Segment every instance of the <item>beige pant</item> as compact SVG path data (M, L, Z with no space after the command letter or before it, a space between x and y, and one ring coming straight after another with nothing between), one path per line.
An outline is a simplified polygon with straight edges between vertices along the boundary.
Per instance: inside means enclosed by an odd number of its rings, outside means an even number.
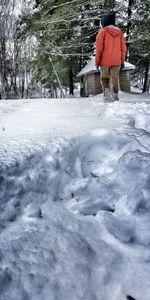
M112 89L112 90L114 93L118 93L119 87L119 76L120 66L112 66L108 67L106 66L102 66L100 67L101 71L100 73L101 75L101 80L103 91L103 93L105 89L113 88Z

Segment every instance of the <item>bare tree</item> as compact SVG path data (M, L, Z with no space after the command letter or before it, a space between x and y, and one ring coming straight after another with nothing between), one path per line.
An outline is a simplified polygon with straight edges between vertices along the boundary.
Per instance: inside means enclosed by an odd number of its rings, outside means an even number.
M28 58L32 55L31 52L33 47L30 39L29 38L25 41L19 41L17 35L19 20L21 14L28 13L31 8L33 1L27 0L20 0L18 3L18 0L0 0L0 54L0 96L2 99L11 98L15 98L24 97L28 95L28 85L31 80L29 77L30 72L28 72L27 68L27 64Z

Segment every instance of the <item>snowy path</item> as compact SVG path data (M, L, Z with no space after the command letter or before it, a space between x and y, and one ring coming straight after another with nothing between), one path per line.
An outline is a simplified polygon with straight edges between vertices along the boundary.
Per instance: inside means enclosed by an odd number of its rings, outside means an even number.
M148 96L122 94L122 102L103 105L101 96L87 99L81 99L14 101L0 102L0 220L0 300L123 300L127 299L144 300L150 300L150 201L150 106Z
M5 160L5 162L14 156L15 157L25 152L35 151L35 147L40 148L53 140L59 140L69 139L74 136L79 136L94 129L105 127L112 128L117 127L122 127L128 120L129 115L134 116L136 111L139 115L142 110L142 115L144 106L144 114L147 110L147 102L150 101L148 96L144 95L144 96L133 94L134 95L126 94L121 95L121 101L117 103L103 105L102 95L92 98L53 100L34 100L0 101L0 161Z

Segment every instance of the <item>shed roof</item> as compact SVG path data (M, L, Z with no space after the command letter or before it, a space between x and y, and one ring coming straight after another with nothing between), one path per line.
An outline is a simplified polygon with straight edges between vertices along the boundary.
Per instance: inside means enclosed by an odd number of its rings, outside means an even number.
M92 56L91 60L90 60L84 68L78 73L77 77L81 77L81 76L93 73L96 73L97 71L96 67L95 66L95 56ZM132 64L128 62L125 62L125 66L122 71L129 70L134 70L135 68L136 67Z

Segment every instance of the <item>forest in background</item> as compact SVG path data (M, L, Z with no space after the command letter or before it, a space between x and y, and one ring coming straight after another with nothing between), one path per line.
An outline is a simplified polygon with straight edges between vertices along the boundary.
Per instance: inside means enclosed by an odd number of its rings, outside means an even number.
M128 49L127 60L136 65L136 67L133 77L134 82L142 87L142 92L149 92L150 48L150 0L127 0L121 1L109 0L99 0L95 1L81 0L72 0L68 1L60 0L0 0L0 99L7 99L53 97L63 97L65 93L73 95L77 82L76 76L83 66L87 63L94 51L94 47L96 36L100 27L100 19L103 14L113 10L116 14L116 25L124 31Z

